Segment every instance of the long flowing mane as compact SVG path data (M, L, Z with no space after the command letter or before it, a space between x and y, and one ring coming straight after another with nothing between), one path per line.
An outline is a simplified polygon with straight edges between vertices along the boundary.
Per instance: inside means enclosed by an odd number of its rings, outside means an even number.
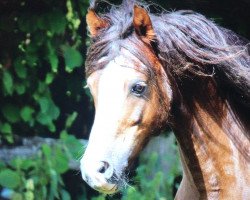
M155 51L168 75L172 76L175 86L175 90L178 90L185 108L189 112L199 120L197 113L196 107L193 102L194 99L201 102L206 102L203 107L218 121L221 114L218 110L215 99L211 94L204 92L210 89L209 83L211 82L216 86L218 97L221 101L225 101L233 111L237 121L245 131L248 138L250 137L249 130L250 114L250 61L248 41L239 36L231 31L217 25L212 21L202 15L189 10L185 10L172 12L163 11L158 13L150 13L151 5L139 2L126 0L119 6L107 4L109 8L106 12L101 9L100 16L108 21L110 26L101 32L101 34L94 38L88 52L86 63L86 71L88 75L95 71L104 67L106 62L117 55L118 50L122 48L128 49L132 53L149 67L145 70L152 78L154 74L149 63L139 48L141 41L135 36L132 24L134 3L147 9L150 15L155 33L156 39L154 46ZM89 7L94 10L100 11L100 5L104 4L93 1ZM250 161L250 151L242 148L242 152L246 154ZM237 138L228 129L228 132L237 144ZM106 58L101 63L97 61L104 57ZM131 41L129 45L124 41ZM241 149L240 142L237 146ZM201 124L205 127L207 125Z

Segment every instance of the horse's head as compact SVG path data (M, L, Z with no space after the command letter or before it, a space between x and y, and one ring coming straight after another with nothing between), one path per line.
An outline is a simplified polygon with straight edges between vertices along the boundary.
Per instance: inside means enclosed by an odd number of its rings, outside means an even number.
M147 12L142 8L136 6L134 10L132 27L130 29L135 30L126 38L120 38L118 42L110 41L108 52L114 56L107 55L98 57L91 55L91 51L99 51L94 48L102 49L102 42L90 48L87 61L87 65L93 65L94 70L88 75L87 83L93 97L96 111L95 118L87 148L81 162L81 167L83 179L92 187L105 193L114 193L124 181L125 175L125 171L128 167L138 155L150 137L162 127L170 109L170 104L172 97L172 93L167 76L160 63L151 44L155 37L150 18ZM101 40L101 29L104 28L111 36L115 30L109 23L90 10L87 16L87 22L92 37L97 37L96 41ZM104 65L98 69L98 65Z

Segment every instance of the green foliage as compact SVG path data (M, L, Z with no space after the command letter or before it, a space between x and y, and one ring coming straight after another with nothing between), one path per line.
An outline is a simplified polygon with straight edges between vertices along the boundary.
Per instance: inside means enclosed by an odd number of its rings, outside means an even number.
M11 161L10 167L14 170L6 169L3 164L0 167L0 186L11 189L12 193L11 198L15 200L18 199L28 200L37 199L46 199L50 200L57 199L67 200L71 199L69 194L64 187L64 184L61 175L69 170L69 161L75 160L77 163L77 158L83 153L82 149L82 144L74 136L67 134L65 130L61 135L61 138L58 143L52 146L49 146L45 144L43 145L39 154L31 158L27 159L17 158Z
M0 7L4 10L9 7L16 8L8 12L1 12L0 17L0 27L1 33L0 38L2 51L0 53L0 144L8 145L10 144L15 145L15 139L25 135L33 136L38 135L42 136L54 132L56 137L60 137L59 142L54 146L43 145L38 155L27 159L21 158L17 158L13 160L7 165L0 161L0 189L7 188L11 193L11 199L18 200L49 199L47 200L58 199L67 200L72 199L64 185L62 175L69 170L69 164L73 161L80 163L76 160L83 154L82 144L74 136L70 135L71 127L78 116L74 107L69 108L66 113L61 113L63 108L59 106L56 98L58 91L62 94L66 89L62 87L59 81L62 76L66 80L69 85L73 85L78 90L71 93L71 88L67 88L67 93L72 94L62 101L72 100L76 104L80 97L77 95L83 93L82 86L82 81L83 77L77 81L74 79L66 79L69 73L73 74L84 62L84 57L82 45L82 37L85 32L79 32L80 23L87 8L88 0L71 1L73 0L59 1L43 0L38 2L30 1L0 3ZM65 124L65 127L57 127L56 124ZM77 11L79 6L81 10Z
M72 72L83 65L84 59L81 49L83 33L78 33L81 18L86 11L88 3L88 0L80 0L76 2L71 0L67 0L62 2L56 2L43 0L38 4L32 1L14 2L10 2L2 5L17 8L10 13L6 12L1 13L0 27L1 33L0 40L5 42L1 48L6 50L0 52L0 72L1 86L0 99L2 99L0 110L0 117L1 125L0 140L11 143L15 142L12 135L17 130L25 130L25 133L19 131L19 135L26 134L26 132L42 135L48 131L58 133L60 132L55 125L61 117L61 113L53 95L55 90L60 90L60 85L55 82L58 78ZM36 7L42 11L38 14L29 8ZM80 5L82 11L76 11ZM82 85L81 80L77 84Z
M173 186L175 177L181 174L181 172L178 155L176 153L176 146L173 144L172 148L174 148L175 152L174 154L169 154L165 155L166 162L170 164L169 170L165 171L165 169L160 167L159 164L160 159L157 153L153 152L149 155L145 155L141 156L140 160L140 164L136 171L138 172L134 180L136 184L128 187L123 193L122 200L135 200L133 199L142 200L150 200L154 199L167 200L174 199L173 194Z

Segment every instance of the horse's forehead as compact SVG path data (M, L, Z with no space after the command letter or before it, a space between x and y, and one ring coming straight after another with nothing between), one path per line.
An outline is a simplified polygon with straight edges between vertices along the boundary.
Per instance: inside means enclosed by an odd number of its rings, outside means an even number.
M147 77L137 69L138 65L137 67L134 62L131 62L124 57L122 56L118 56L112 61L103 69L102 73L99 78L99 83L107 86L110 87L110 85L119 85L121 86L129 84L131 81L136 80L141 80L146 81ZM136 63L136 64L140 65L137 63Z
M90 75L87 80L88 85L91 86L95 85L102 80L101 82L107 83L113 80L124 80L133 79L137 77L140 78L146 79L146 76L143 69L145 69L146 68L144 64L137 58L128 51L128 50L125 49L121 51L121 54L117 56L106 65L102 70L98 70ZM99 60L99 62L101 62L106 59L108 59L108 57L104 57Z
M123 66L133 68L137 70L141 70L146 67L145 66L141 60L131 53L128 49L122 48L119 51L118 55L113 59L116 64L120 66Z

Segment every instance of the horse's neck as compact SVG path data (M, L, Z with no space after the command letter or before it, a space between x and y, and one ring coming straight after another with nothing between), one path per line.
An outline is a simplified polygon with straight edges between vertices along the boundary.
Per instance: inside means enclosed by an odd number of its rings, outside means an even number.
M175 133L179 144L184 172L184 178L179 191L177 195L177 199L186 199L189 195L193 200L195 196L199 199L250 199L250 162L249 158L250 146L250 142L238 122L237 124L234 115L229 106L223 106L223 115L221 120L216 120L197 103L194 104L197 106L197 116L185 120L185 117L176 118L176 128ZM236 145L241 144L242 146Z

